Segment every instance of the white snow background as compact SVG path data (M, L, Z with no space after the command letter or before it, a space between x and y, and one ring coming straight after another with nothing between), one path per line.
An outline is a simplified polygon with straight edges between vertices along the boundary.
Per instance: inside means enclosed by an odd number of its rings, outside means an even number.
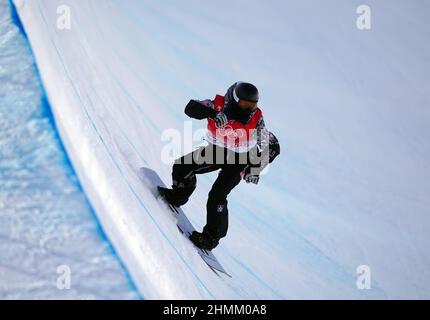
M358 298L430 298L429 205L430 177L429 74L430 3L423 1L366 1L372 10L372 30L360 30L356 27L358 0L251 1L43 0L13 0L30 40L61 138L82 185L104 229L142 295L147 298L233 298L237 299ZM261 91L260 104L267 124L280 140L281 153L257 186L241 183L229 196L230 226L228 235L214 252L233 278L219 277L210 271L186 239L179 234L172 220L137 177L138 169L143 166L154 168L168 184L172 166L161 161L161 152L166 143L161 138L168 128L184 132L184 107L190 98L203 99L223 93L236 80L254 82ZM184 210L198 229L204 225L206 196L217 173L198 177L198 188ZM371 290L358 290L356 268L366 264L371 270ZM57 27L59 5L70 7L71 28L63 30ZM194 128L204 128L204 122L193 121Z
M8 0L0 0L0 299L135 299L139 296L100 227L72 168L59 139L34 62L30 47Z

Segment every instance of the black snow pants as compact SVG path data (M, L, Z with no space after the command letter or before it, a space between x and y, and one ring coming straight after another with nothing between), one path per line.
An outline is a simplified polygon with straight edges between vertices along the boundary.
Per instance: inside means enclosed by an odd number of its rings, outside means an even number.
M221 169L209 193L206 206L207 214L207 222L204 228L204 232L209 232L214 238L219 239L226 236L228 227L228 219L227 196L234 187L239 184L242 178L241 173L247 165L249 155L246 153L239 154L228 149L210 144L205 147L201 147L190 153L176 160L172 172L172 178L173 182L172 187L177 195L184 200L188 200L196 187L196 174L203 174Z

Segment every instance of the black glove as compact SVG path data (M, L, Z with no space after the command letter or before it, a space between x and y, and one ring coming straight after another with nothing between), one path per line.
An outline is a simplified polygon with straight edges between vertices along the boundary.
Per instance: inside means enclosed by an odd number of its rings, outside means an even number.
M215 121L217 128L223 128L225 126L228 121L227 116L222 112L217 112L214 118L212 119Z
M248 183L258 184L259 180L259 175L251 172L253 168L248 166L244 171L244 175L243 179Z

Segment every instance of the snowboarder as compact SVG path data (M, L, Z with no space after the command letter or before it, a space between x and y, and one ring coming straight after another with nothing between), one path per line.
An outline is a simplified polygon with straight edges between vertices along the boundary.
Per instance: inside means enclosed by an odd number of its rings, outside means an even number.
M257 106L259 95L258 89L252 84L244 82L236 82L228 90L224 96L217 95L213 101L209 99L204 101L190 100L185 109L185 114L192 118L201 120L206 118L208 123L207 146L198 149L176 160L172 170L172 188L158 187L160 194L167 202L178 207L186 203L196 187L196 174L201 174L221 169L209 193L206 207L207 211L207 222L202 232L195 231L190 235L190 239L197 247L207 250L211 250L217 246L220 239L226 236L228 227L228 218L227 197L231 190L243 179L248 183L258 184L260 172L280 154L280 147L277 138L265 128L262 112Z

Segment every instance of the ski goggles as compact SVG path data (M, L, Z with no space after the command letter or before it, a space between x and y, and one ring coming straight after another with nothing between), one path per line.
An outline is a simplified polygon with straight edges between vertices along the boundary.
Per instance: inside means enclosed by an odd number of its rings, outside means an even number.
M244 100L239 100L238 103L238 105L242 110L253 109L257 107L257 102L248 101Z

